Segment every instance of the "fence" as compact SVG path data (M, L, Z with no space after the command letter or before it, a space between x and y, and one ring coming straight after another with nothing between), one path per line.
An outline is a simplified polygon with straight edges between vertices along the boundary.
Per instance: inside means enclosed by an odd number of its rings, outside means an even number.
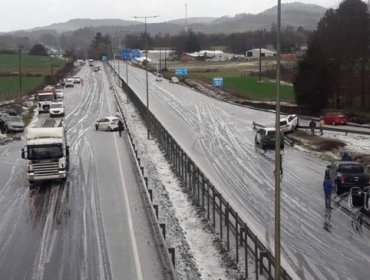
M254 260L255 279L258 280L261 275L272 280L275 273L274 262L274 257L260 241L256 235L250 230L247 224L239 217L238 212L234 210L221 194L206 177L199 167L198 167L159 121L151 112L147 112L146 106L127 84L123 79L119 78L122 86L126 91L127 96L134 104L142 116L152 135L156 137L161 147L165 152L166 157L172 165L178 176L183 182L186 190L189 195L198 206L203 210L206 217L210 222L224 244L229 253L234 259L236 263L244 262L240 265L244 268L245 279L251 275L248 268L248 260L251 255ZM280 274L282 279L287 280L293 279L288 274L285 269L281 268ZM111 70L116 72L110 64Z

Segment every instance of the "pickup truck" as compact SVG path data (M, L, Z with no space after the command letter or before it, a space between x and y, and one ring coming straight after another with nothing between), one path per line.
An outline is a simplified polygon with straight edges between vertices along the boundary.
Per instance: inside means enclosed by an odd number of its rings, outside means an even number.
M336 161L327 166L326 172L330 177L335 184L337 194L339 195L346 192L349 192L352 187L356 187L363 188L370 185L370 178L369 174L366 174L365 169L361 163L353 161Z

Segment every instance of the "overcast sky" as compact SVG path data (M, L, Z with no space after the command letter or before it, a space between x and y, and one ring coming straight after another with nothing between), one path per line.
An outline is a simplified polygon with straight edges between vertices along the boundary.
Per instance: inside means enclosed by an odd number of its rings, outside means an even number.
M239 13L258 13L274 6L277 4L277 0L172 0L1 0L0 9L0 32L4 32L49 25L53 23L58 23L67 21L76 18L90 18L94 19L111 18L118 18L128 20L133 20L132 16L143 16L158 15L161 17L149 21L153 22L166 21L185 17L185 4L187 4L187 11L188 17L218 17L226 15L233 16ZM302 0L299 2L317 4L327 8L336 8L341 1L339 0ZM281 0L282 3L296 2L298 0Z

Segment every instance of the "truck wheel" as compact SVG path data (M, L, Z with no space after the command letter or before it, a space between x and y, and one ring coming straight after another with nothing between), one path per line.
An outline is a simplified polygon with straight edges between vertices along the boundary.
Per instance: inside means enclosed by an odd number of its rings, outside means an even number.
M35 184L34 181L29 181L29 189L32 190L35 188Z

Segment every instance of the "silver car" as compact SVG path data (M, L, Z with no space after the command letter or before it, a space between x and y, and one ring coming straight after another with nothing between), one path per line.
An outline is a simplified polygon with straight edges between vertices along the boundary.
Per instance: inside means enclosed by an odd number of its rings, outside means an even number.
M3 115L1 119L0 126L2 131L5 133L12 131L15 132L23 132L25 127L21 117L19 116L17 116Z

